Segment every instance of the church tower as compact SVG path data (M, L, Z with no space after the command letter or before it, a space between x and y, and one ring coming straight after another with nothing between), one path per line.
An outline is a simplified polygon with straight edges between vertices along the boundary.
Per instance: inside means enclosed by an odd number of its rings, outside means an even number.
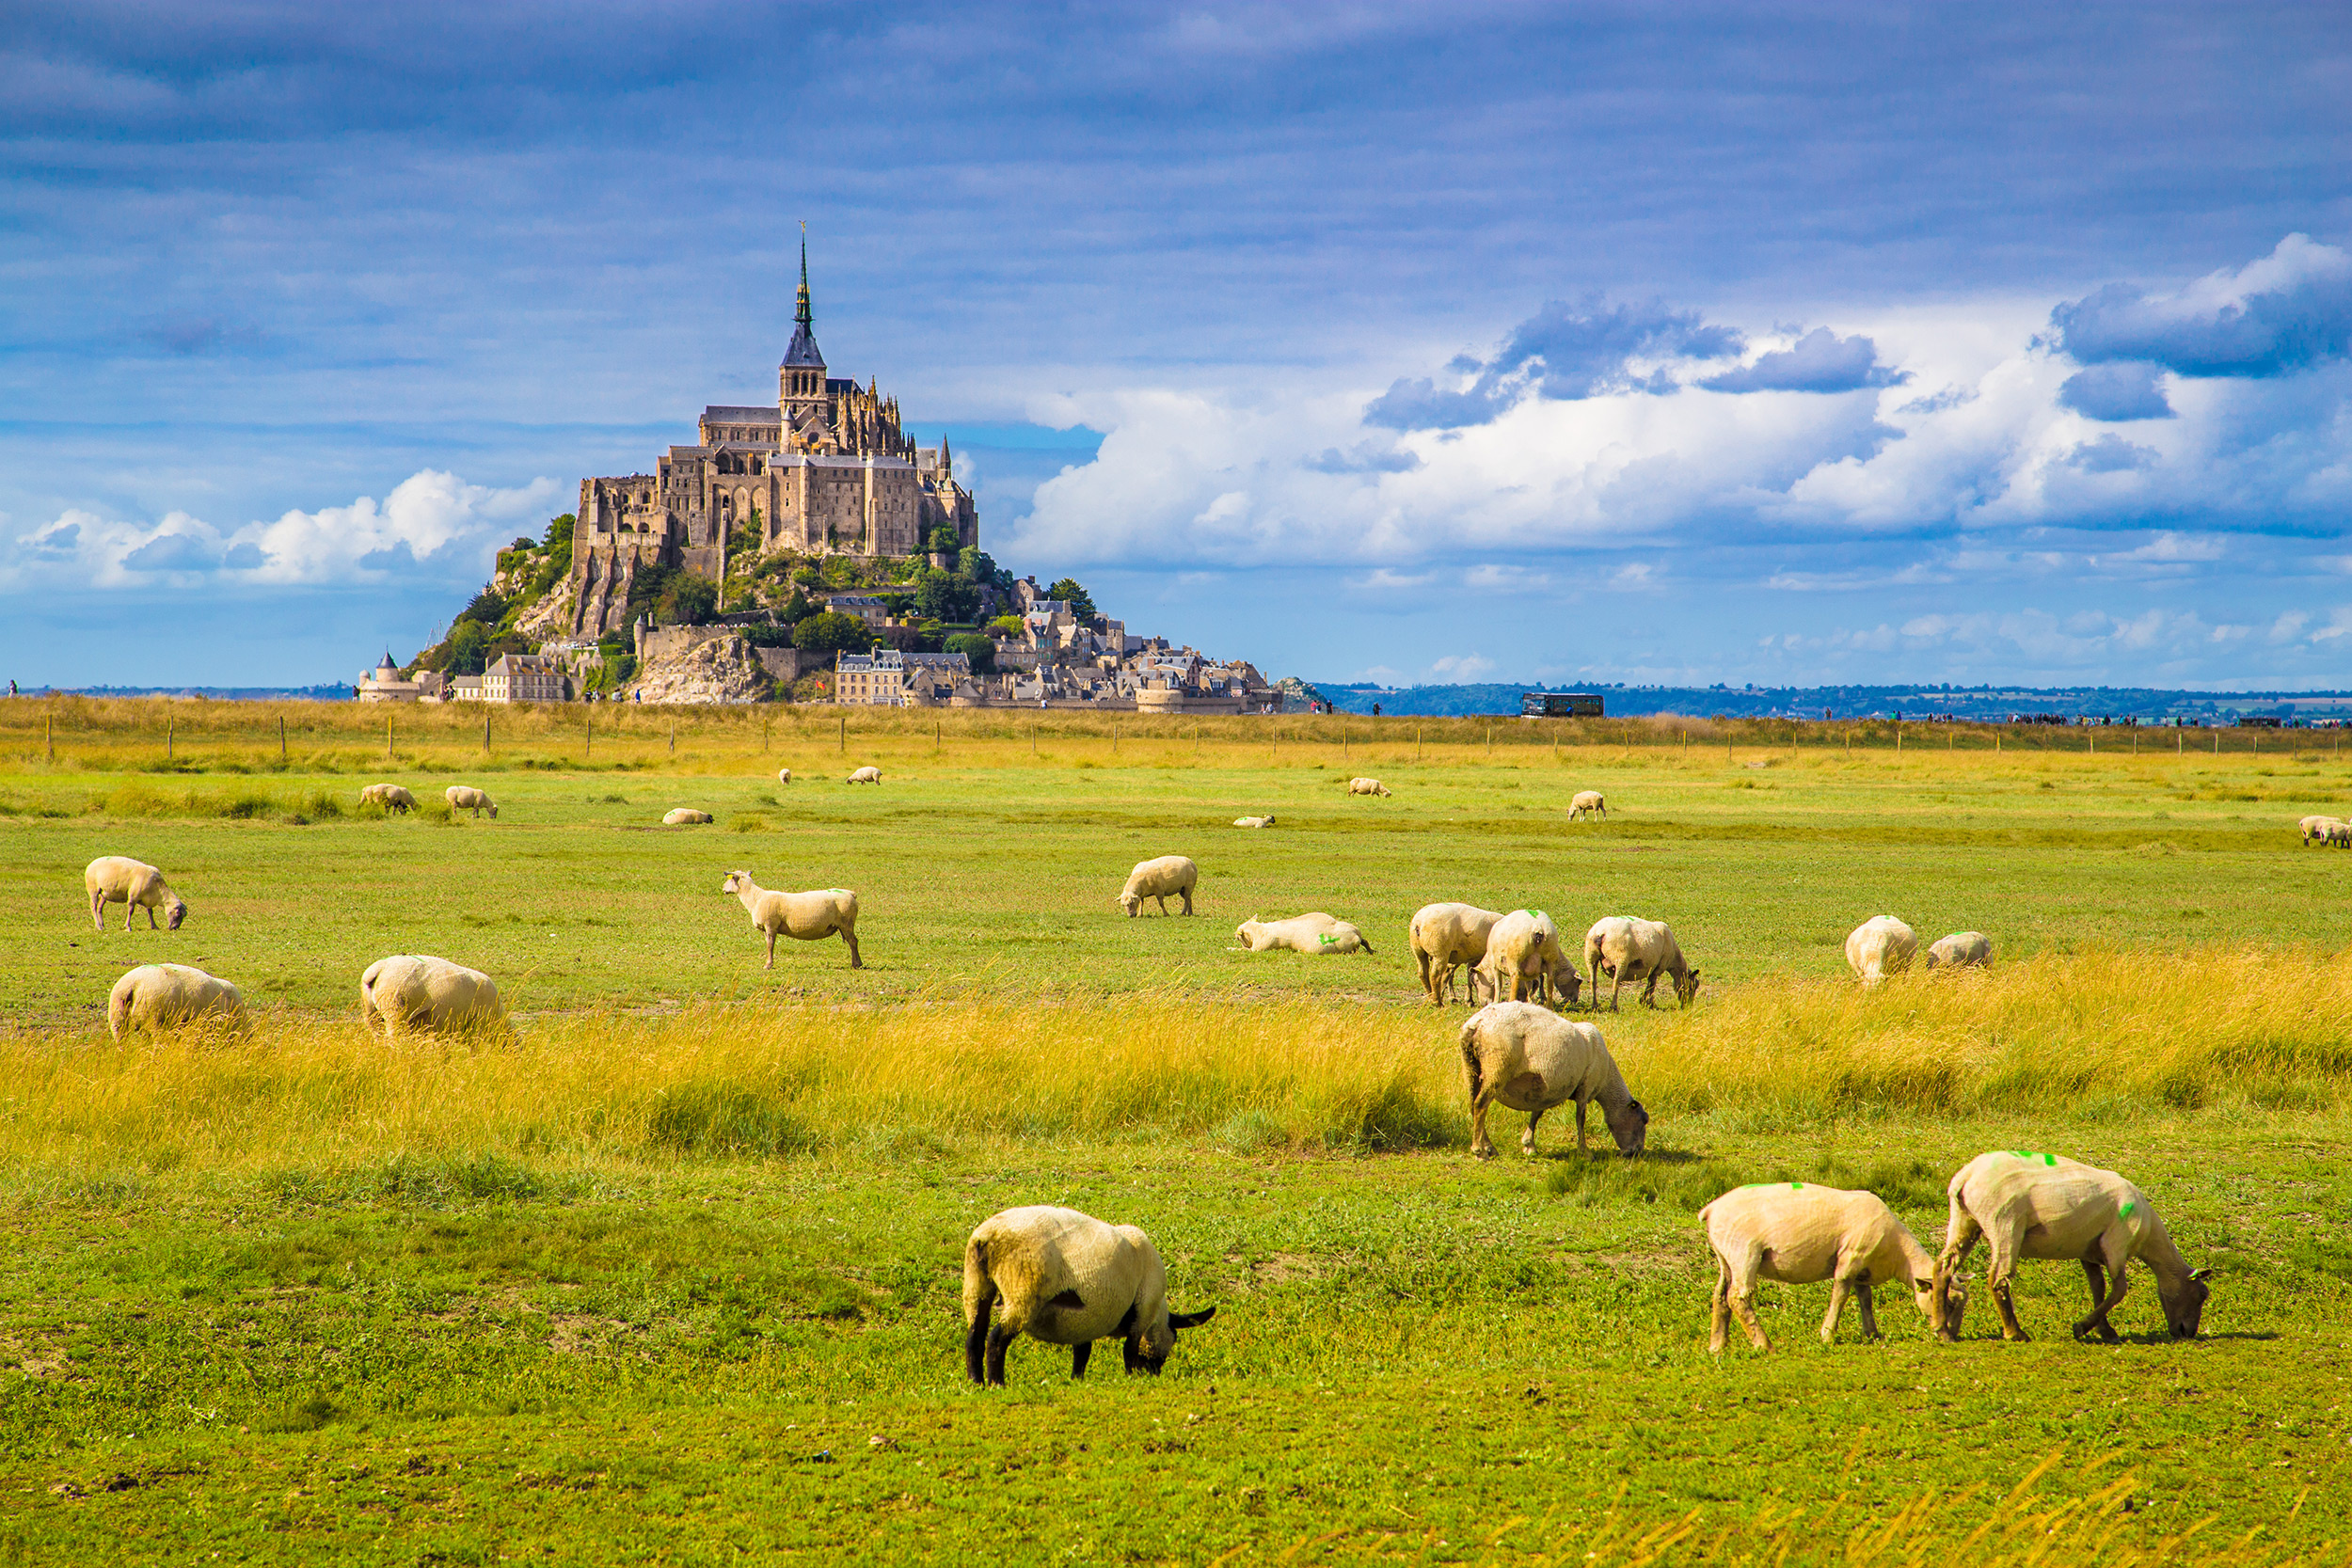
M779 405L786 430L791 429L797 414L826 402L826 366L814 336L804 234L802 241L801 271L796 311L796 327L779 372Z

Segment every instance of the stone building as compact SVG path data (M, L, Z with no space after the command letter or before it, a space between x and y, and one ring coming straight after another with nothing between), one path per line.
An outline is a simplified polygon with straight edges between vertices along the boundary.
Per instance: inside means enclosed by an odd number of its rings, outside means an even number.
M566 699L566 678L560 659L548 654L506 654L489 664L483 674L482 700L496 703L536 702L560 702Z
M628 591L641 565L658 563L723 582L734 533L757 516L758 549L901 558L919 553L939 526L952 526L960 548L978 544L973 497L955 481L948 443L922 450L901 433L897 400L881 396L876 383L832 378L815 339L804 241L795 328L779 371L775 405L709 405L701 414L695 446L672 446L649 473L582 480L573 541L571 631L590 638L627 628Z
M421 695L418 685L402 674L387 651L379 665L363 675L354 689L359 702L417 702Z

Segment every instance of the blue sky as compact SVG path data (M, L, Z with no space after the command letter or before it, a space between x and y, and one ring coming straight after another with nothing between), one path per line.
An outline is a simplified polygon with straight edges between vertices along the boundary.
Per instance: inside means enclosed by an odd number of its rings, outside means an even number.
M809 224L820 341L837 372L880 379L925 436L948 431L979 487L985 541L1014 571L1076 575L1130 624L1317 678L2352 684L2352 12L2339 6L505 7L118 6L18 2L0 32L0 673L29 683L308 683L419 646L484 577L495 547L571 506L581 475L639 471L709 403L767 396L789 327L798 221Z

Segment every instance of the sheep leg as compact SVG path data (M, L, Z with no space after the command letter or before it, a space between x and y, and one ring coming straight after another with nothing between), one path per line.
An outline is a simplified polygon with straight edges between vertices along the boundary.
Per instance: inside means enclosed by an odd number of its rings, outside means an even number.
M1865 1278L1856 1284L1855 1297L1861 1319L1866 1341L1876 1341L1882 1338L1876 1323L1872 1289L1868 1280Z
M1579 1154L1587 1155L1587 1125L1586 1120L1587 1101L1581 1098L1575 1101Z
M1655 1009L1657 1006L1655 999L1655 994L1661 972L1653 969L1640 999L1643 1005Z
M772 970L775 946L778 933L772 929L766 931L767 954L766 969Z
M850 966L853 970L862 968L862 957L854 931L845 927L841 934L850 951Z
M1183 908L1183 914L1187 917L1192 916L1194 912L1191 889L1187 887L1179 891Z
M1541 1108L1530 1113L1527 1124L1522 1133L1521 1142L1523 1155L1532 1159L1536 1153L1536 1127L1545 1113Z
M95 927L102 935L104 928L102 911L104 900L103 892L92 892L89 901Z
M1471 1130L1472 1133L1471 1151L1475 1158L1489 1159L1495 1157L1496 1151L1487 1133L1486 1121L1491 1097L1483 1089L1473 1095L1470 1101Z
M1831 1280L1831 1288L1827 1310L1820 1330L1820 1338L1825 1345L1834 1343L1836 1328L1852 1286L1843 1275L1834 1275Z
M977 1385L986 1385L985 1357L990 1331L990 1312L986 1307L974 1315L968 1326L964 1346L966 1373L969 1381Z
M1159 911L1164 917L1168 914L1165 900L1165 894L1156 895Z
M1730 1286L1730 1270L1719 1253L1717 1257L1717 1278L1713 1293L1710 1333L1708 1347L1710 1354L1721 1355L1726 1348L1731 1312L1728 1293Z
M1612 974L1613 982L1609 1008L1613 1013L1619 1011L1619 992L1624 982L1624 977L1621 972Z
M1073 1380L1082 1380L1085 1376L1093 1347L1091 1342L1081 1342L1073 1346L1072 1368Z
M1756 1317L1754 1307L1755 1279L1760 1259L1759 1249L1752 1243L1740 1258L1729 1264L1730 1276L1728 1293L1729 1306L1747 1334L1753 1347L1758 1351L1770 1351L1771 1344Z
M2016 1317L2011 1291L2011 1286L2017 1259L1995 1237L1987 1278L2003 1329L2003 1338L2024 1343L2030 1338Z
M988 1330L985 1351L986 1383L990 1386L1006 1386L1005 1364L1007 1349L1019 1331L999 1323Z
M2090 1276L2094 1293L2091 1312L2074 1326L2074 1337L2081 1338L2087 1329L2095 1330L2102 1342L2116 1343L2120 1338L2111 1325L2108 1315L2122 1300L2128 1287L2126 1268L2122 1260L2107 1259L2109 1277L2102 1299L2098 1275L2100 1263L2088 1256L2084 1260L2085 1272Z

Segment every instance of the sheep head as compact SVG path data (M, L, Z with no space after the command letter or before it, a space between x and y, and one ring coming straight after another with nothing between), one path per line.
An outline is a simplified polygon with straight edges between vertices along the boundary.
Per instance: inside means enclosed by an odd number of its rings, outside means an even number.
M1142 902L1141 897L1132 893L1122 893L1118 901L1121 909L1131 919L1139 916Z
M1216 1309L1213 1307L1195 1313L1166 1313L1159 1321L1127 1340L1123 1346L1125 1368L1128 1372L1143 1371L1154 1376L1160 1374L1177 1341L1178 1331L1197 1327L1213 1318Z
M1686 1007L1693 1001L1699 990L1701 981L1700 973L1696 968L1691 968L1674 978L1674 987L1678 1003Z
M1956 1271L1947 1260L1938 1259L1928 1278L1913 1277L1912 1284L1916 1304L1939 1340L1957 1342L1968 1298L1967 1276Z
M1610 1112L1604 1107L1604 1117L1621 1155L1637 1156L1644 1153L1649 1115L1639 1101L1629 1100L1621 1111Z
M184 900L174 895L171 899L167 912L167 927L172 930L179 929L186 917L188 907Z
M2204 1306L2210 1295L2208 1269L2196 1269L2176 1286L2169 1289L2159 1280L2159 1292L2170 1332L2176 1338L2194 1338L2199 1336Z
M736 870L725 874L722 891L723 895L738 895L750 881L750 874L746 871Z

